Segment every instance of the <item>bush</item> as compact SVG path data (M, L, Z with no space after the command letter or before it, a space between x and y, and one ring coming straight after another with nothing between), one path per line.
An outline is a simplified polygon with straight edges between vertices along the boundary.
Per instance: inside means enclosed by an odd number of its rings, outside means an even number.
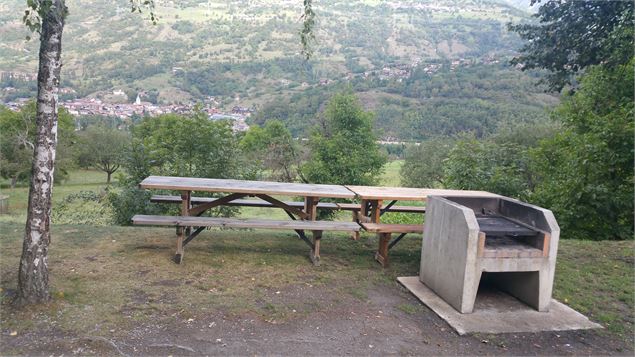
M64 198L62 202L56 205L52 212L52 221L58 224L79 224L102 225L109 225L113 223L113 218L114 212L110 203L106 198L106 196L93 191L81 191L77 193L71 194Z
M110 204L113 208L113 223L121 225L130 225L132 217L136 214L140 214L157 215L165 212L166 208L162 205L154 204L149 201L152 193L135 187L125 186L122 189L116 192L110 192L107 197Z

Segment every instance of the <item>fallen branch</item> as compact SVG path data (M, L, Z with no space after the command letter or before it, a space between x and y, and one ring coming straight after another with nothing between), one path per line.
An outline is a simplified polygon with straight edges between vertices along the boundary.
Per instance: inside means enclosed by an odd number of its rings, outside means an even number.
M176 344L151 344L153 345L149 345L149 347L171 347L180 349L195 353L196 351L193 349L187 346L178 345Z
M121 355L126 357L130 357L122 351L121 350L113 341L103 337L99 336L87 336L83 338L88 340L95 341L99 341L107 343Z

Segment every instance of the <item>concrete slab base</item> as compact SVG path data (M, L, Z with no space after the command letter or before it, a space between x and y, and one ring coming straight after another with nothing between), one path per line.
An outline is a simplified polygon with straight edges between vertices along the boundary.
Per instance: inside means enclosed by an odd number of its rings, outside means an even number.
M602 328L602 326L591 321L585 316L556 300L552 300L549 312L539 312L528 306L511 296L499 290L486 287L479 288L473 314L461 314L420 281L418 276L413 277L397 277L398 281L451 326L460 335L471 333L501 333L555 331Z

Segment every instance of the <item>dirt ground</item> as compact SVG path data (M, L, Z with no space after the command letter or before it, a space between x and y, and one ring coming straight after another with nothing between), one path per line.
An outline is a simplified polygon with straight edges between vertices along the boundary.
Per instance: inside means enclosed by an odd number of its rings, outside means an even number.
M442 320L426 307L417 305L418 301L399 285L376 287L370 291L366 302L362 303L355 299L325 294L318 288L300 284L281 291L269 292L283 299L300 302L309 297L329 301L325 308L282 321L266 320L252 314L228 314L215 310L183 315L179 311L155 316L127 331L111 329L107 335L99 336L88 330L83 334L69 334L59 330L53 322L46 328L38 328L16 336L9 336L9 331L4 330L1 339L3 355L152 355L376 355L618 355L633 355L632 346L625 346L622 342L608 338L597 331L581 331L459 336ZM398 306L416 306L414 311L403 312ZM137 296L137 303L145 305L144 296Z
M382 269L371 259L376 243L371 236L364 242L353 242L342 237L327 238L323 245L322 267L314 267L308 262L306 245L284 237L246 232L209 233L187 248L184 264L178 266L170 261L173 251L170 230L140 230L132 228L58 227L50 255L53 301L45 306L16 309L9 302L15 294L17 265L21 244L20 226L0 227L1 275L0 355L59 356L83 355L172 356L185 355L459 355L633 355L632 338L620 336L605 330L461 336L395 281L395 276L416 274L418 267L417 238L407 241L392 255L394 263L390 269Z

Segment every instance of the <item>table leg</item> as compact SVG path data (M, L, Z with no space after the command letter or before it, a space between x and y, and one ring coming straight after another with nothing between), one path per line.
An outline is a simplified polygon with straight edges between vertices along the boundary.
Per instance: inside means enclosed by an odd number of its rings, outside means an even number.
M387 232L378 234L379 238L379 246L378 250L375 255L375 258L384 268L387 267L389 263L388 258L388 245L391 239L391 233Z
M361 200L360 205L360 209L358 219L363 222L365 221L368 216L369 201L367 200Z
M183 257L184 250L183 249L184 231L185 231L184 227L177 226L176 231L177 237L176 248L176 252L174 258L175 263L180 264L181 264Z
M372 206L370 214L370 221L373 223L379 223L380 221L381 211L381 207L384 201L380 200L373 200L372 202Z
M177 227L177 238L176 251L175 255L174 260L179 265L182 261L184 253L183 245L184 237L190 235L191 231L191 227ZM182 199L181 214L183 216L189 216L191 207L191 191L181 191L181 201Z
M391 237L391 233L377 233L378 241L378 250L375 255L375 259L384 267L388 267L388 245L390 241ZM372 200L372 208L370 214L370 219L372 223L380 223L381 215L381 209L383 202L382 200Z
M357 211L353 210L352 213L352 218L353 222L358 223L359 223L358 214L359 214ZM359 230L351 233L351 238L354 240L359 240L360 236Z
M319 201L319 198L313 197L305 197L305 200L304 211L307 215L306 221L307 220L314 221L317 217L317 205Z
M320 231L314 230L313 232L312 230L313 245L313 249L312 249L310 254L310 258L312 262L315 266L319 266L320 264L320 243L322 235L322 231Z
M322 235L322 231L312 231L312 240L313 246L311 250L309 255L310 259L315 266L320 266L320 240ZM306 220L315 221L317 217L317 205L320 198L312 197L305 197L304 211L307 215Z

